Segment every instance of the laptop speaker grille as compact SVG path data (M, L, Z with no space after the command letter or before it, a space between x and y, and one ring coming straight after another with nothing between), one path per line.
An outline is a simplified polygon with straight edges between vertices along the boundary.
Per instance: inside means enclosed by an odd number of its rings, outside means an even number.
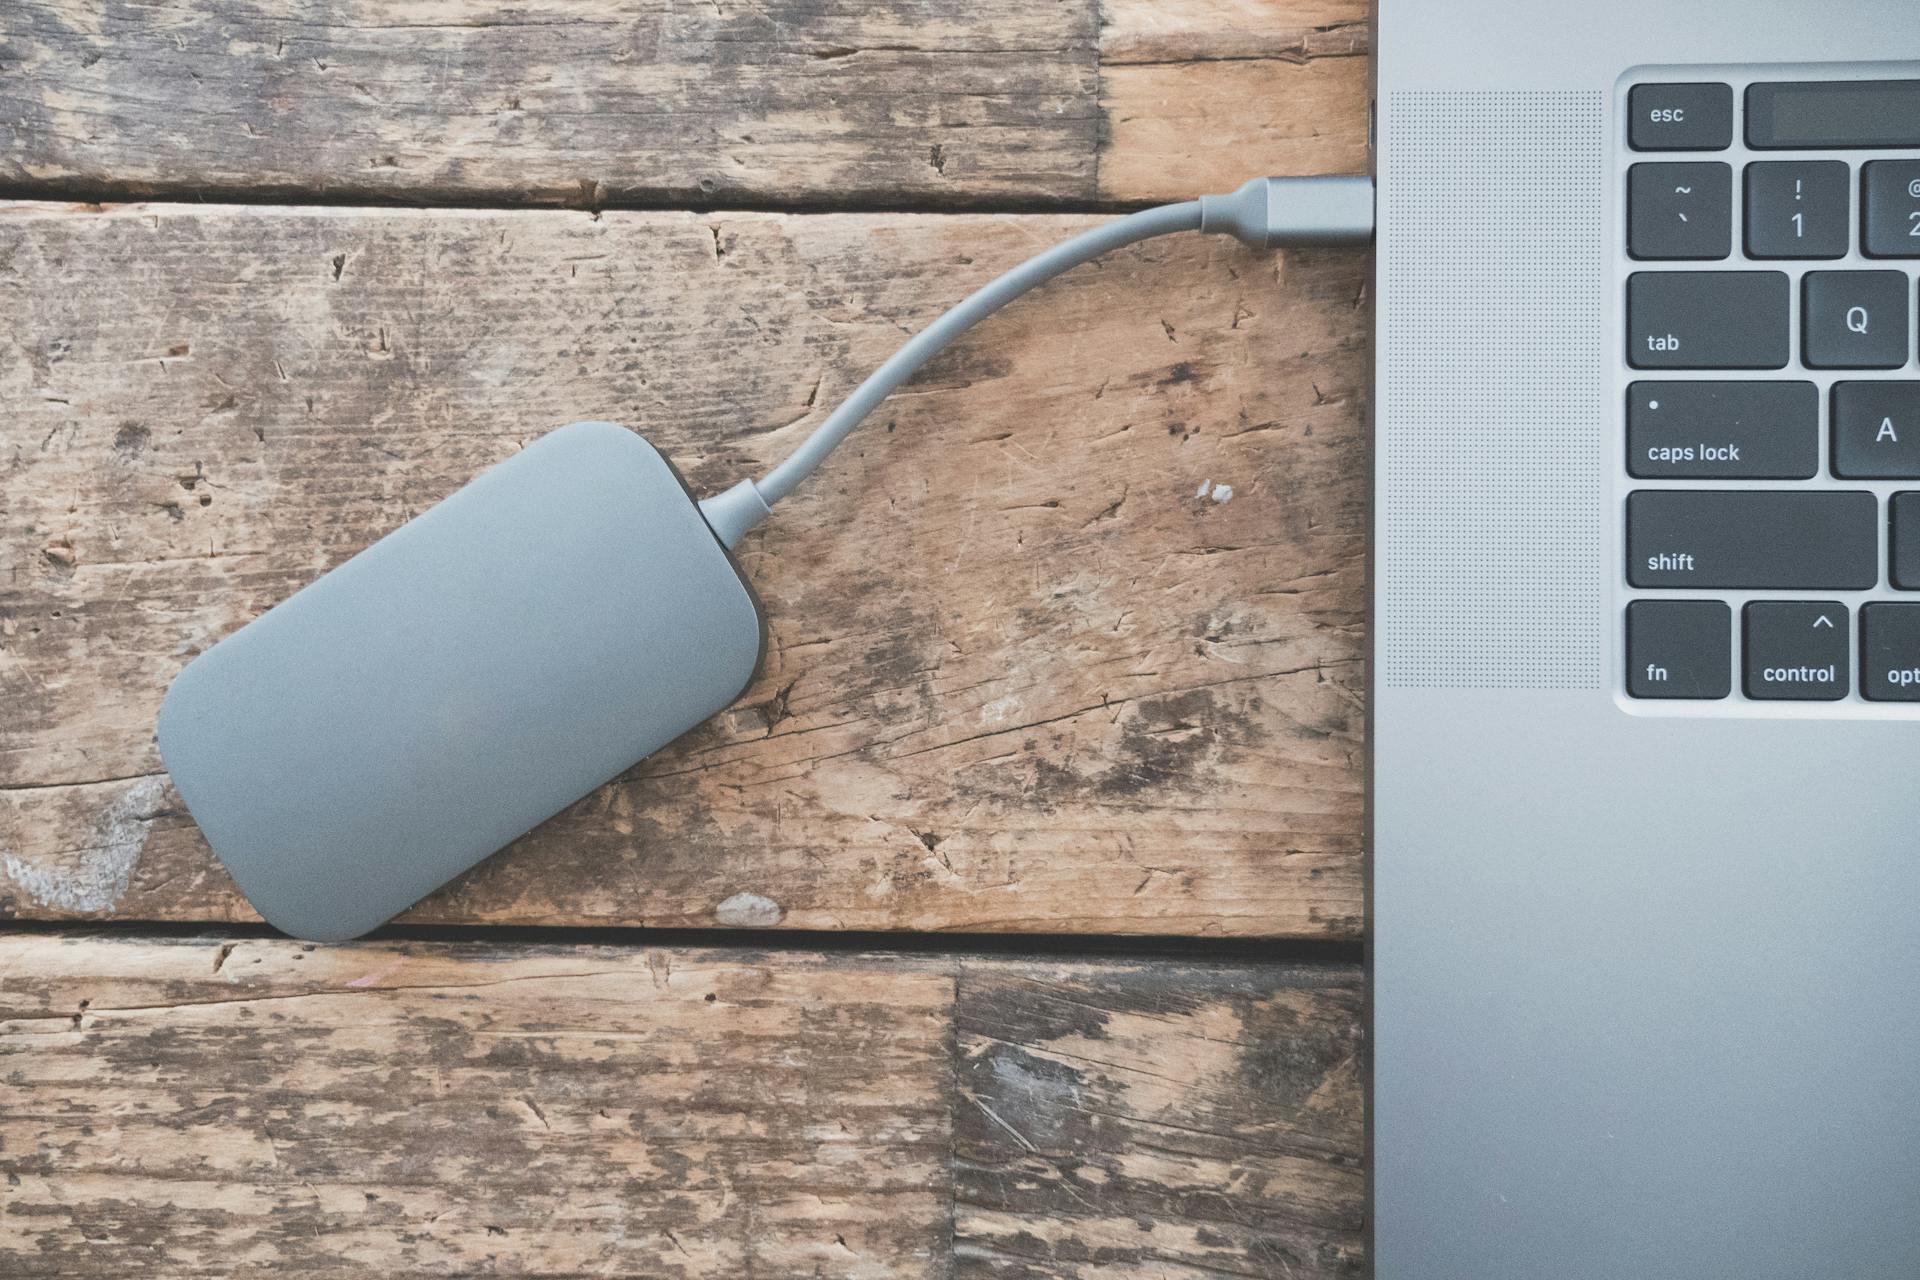
M1605 111L1603 95L1586 91L1391 94L1384 114L1377 446L1378 680L1407 688L1597 688L1603 681L1606 569L1603 532L1610 472L1606 467Z

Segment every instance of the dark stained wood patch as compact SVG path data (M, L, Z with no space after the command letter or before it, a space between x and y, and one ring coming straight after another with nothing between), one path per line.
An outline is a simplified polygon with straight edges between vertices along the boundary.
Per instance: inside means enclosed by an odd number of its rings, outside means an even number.
M279 941L72 938L0 938L0 1270L9 1275L276 1273L881 1277L1117 1274L1346 1276L1359 1274L1358 973L1257 964L1139 966L1118 962L466 944L311 946Z
M869 202L1066 193L1090 188L1096 142L1094 5L1030 5L1001 1L932 7L907 2L823 5L779 0L720 5L568 0L534 7L486 2L396 9L346 0L245 0L153 13L67 0L28 0L8 7L0 112L11 134L0 177L23 183L65 178L131 190L454 201L488 199L599 206L637 201L728 203L767 198Z
M163 9L61 0L14 0L0 11L0 176L12 193L434 203L523 202L597 208L627 204L975 207L1172 199L1263 172L1323 172L1364 166L1364 11L1351 0L1287 0L1249 16L1243 6L1132 0L834 3L758 0L721 4L561 0L531 8L494 1L394 8L355 0L229 0Z
M1128 1274L1359 1277L1364 1271L1361 999L1349 969L1300 971L1161 963L1104 968L962 964L958 1022L959 1102L955 1111L955 1232L965 1275L1004 1277Z

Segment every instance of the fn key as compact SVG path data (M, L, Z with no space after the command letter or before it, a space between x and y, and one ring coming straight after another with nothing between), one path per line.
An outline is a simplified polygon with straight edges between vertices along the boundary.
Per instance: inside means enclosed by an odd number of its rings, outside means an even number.
M1629 695L1637 699L1722 699L1731 693L1732 677L1731 609L1720 601L1634 601L1627 608L1627 682Z

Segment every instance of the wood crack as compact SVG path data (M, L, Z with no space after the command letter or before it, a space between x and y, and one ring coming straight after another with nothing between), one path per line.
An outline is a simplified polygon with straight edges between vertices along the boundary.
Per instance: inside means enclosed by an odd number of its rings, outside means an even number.
M20 783L0 784L0 794L91 787L134 782L155 778L165 778L168 774L163 770L86 780L33 783Z
M889 759L906 759L979 741L1044 727L1096 712L1125 706L1139 702L1256 681L1281 678L1356 664L1360 659L1338 659L1322 661L1303 666L1256 673L1111 699L1063 713L1003 728L996 728L927 747L888 755Z
M318 990L200 1000L188 1000L148 1005L106 1006L94 1005L85 1012L89 1020L108 1015L162 1014L182 1009L204 1010L232 1006L298 1002L313 999L363 999L369 996L399 993L466 991L498 986L578 980L602 977L633 977L628 968L576 972L540 973L469 983L450 983L373 985L362 988ZM0 1016L0 1026L23 1026L38 1023L57 1023L66 1029L72 1029L74 1014Z

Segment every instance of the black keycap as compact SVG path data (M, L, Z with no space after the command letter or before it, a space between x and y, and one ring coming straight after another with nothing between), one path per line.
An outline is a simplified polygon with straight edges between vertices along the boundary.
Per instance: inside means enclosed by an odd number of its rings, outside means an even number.
M1815 384L1805 382L1643 381L1632 384L1628 396L1628 471L1637 478L1724 479L1807 479L1817 474L1819 458L1819 394Z
M1862 590L1874 586L1878 578L1878 511L1874 494L1856 491L1724 491L1647 490L1630 493L1627 506L1628 581L1639 588L1826 590Z
M1725 150L1732 140L1733 105L1732 92L1728 85L1709 83L1645 84L1633 87L1629 94L1630 144L1634 150Z
M1747 256L1755 258L1836 258L1846 256L1850 242L1850 167L1841 161L1810 161L1806 162L1760 162L1747 165L1745 172L1745 243Z
M1804 602L1751 602L1744 608L1744 692L1748 698L1763 700L1837 700L1845 697L1850 687L1849 652L1849 614L1845 605L1832 601Z
M1878 479L1920 478L1920 381L1835 382L1832 395L1831 469L1834 475L1845 478Z
M1824 81L1757 83L1748 86L1746 95L1748 144L1755 149L1903 148L1920 146L1920 81L1829 80Z
M1912 591L1920 590L1920 493L1904 492L1891 495L1888 502L1889 534L1889 582L1895 589Z
M1639 272L1628 278L1628 361L1633 367L1647 369L1778 369L1789 361L1789 278L1781 272Z
M1863 166L1863 202L1864 220L1862 249L1865 254L1876 257L1920 257L1920 161L1906 160L1871 161Z
M1861 694L1868 699L1884 701L1920 701L1920 604L1875 602L1863 605L1860 612L1861 634Z
M1731 692L1731 610L1721 601L1634 601L1627 608L1627 680L1629 696L1639 699L1721 699Z
M1890 369L1903 367L1908 361L1911 284L1902 271L1815 271L1804 275L1803 360L1809 368Z
M1732 249L1732 170L1725 162L1698 163L1649 163L1632 166L1629 176L1629 253L1633 258L1714 260L1728 257Z

